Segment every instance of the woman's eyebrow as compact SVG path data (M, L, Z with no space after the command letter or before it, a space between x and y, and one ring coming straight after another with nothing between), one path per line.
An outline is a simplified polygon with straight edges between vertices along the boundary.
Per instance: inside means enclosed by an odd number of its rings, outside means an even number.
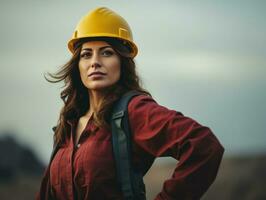
M104 46L99 48L99 50L102 50L109 47L112 48L112 47L108 45L109 46ZM93 50L90 48L83 48L82 51L84 50L91 51Z

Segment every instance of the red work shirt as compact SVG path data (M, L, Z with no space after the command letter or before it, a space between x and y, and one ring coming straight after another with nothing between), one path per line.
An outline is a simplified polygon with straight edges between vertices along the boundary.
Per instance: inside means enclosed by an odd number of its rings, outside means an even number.
M220 143L209 128L201 125L194 120L176 111L168 109L156 103L151 97L144 95L140 95L132 99L128 106L129 120L133 137L133 147L132 151L133 159L133 165L139 168L145 168L146 160L148 160L163 156L171 156L179 161L172 177L164 182L162 190L157 196L155 200L194 199L199 199L209 187L214 180L216 176L224 150ZM78 120L68 121L71 127L71 133L66 141L57 152L51 164L47 167L37 199L87 199L91 200L98 199L117 199L115 200L123 199L121 191L116 182L116 175L112 144L111 132L103 128L98 128L94 125L93 120L89 120L80 138L78 145L75 148L73 140Z

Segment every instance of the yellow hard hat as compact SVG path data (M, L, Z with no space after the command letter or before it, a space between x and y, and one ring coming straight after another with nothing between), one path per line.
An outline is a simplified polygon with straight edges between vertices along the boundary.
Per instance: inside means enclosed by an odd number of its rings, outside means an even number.
M71 38L68 43L68 47L71 52L74 53L74 45L79 39L84 38L110 37L122 40L124 45L128 46L130 49L130 57L134 57L137 55L138 49L136 45L133 41L133 38L131 30L127 22L119 15L113 11L105 7L100 7L93 10L83 17L79 22Z

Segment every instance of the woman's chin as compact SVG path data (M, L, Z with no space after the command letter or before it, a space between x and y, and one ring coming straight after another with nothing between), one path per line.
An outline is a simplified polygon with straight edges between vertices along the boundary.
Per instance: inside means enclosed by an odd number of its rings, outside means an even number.
M96 84L94 85L86 88L90 89L88 90L98 91L102 91L106 90L112 86L114 84Z

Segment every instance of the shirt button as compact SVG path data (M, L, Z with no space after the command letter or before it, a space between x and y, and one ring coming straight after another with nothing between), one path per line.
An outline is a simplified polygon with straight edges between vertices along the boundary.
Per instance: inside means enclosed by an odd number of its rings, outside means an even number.
M77 148L81 147L80 146L80 144L77 144Z

